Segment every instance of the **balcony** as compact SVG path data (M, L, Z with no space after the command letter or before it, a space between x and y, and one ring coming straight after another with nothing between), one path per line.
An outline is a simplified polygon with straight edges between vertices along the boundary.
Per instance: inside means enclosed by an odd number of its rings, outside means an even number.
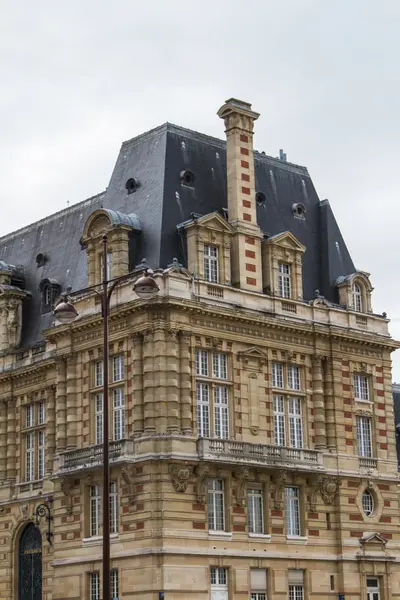
M103 466L103 446L100 444L65 452L60 455L60 471L67 472L84 470L90 468ZM110 441L109 450L109 457L110 463L122 462L126 459L127 455L133 456L133 442L129 440Z
M295 465L297 470L324 470L322 453L316 450L283 447L229 440L200 438L197 443L198 454L200 458L224 462L233 462L241 464L258 465L263 465L273 467L282 467L293 468Z
M378 464L377 458L367 457L359 457L359 464L360 470L366 471L375 470L377 469L377 462Z

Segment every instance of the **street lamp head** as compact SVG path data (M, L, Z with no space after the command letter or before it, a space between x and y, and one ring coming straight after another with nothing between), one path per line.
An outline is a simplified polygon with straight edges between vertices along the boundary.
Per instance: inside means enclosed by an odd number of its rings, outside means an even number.
M145 273L135 282L133 286L133 290L139 297L139 298L148 300L154 297L159 291L159 287L153 277L147 273Z
M56 306L54 309L53 314L58 321L62 324L69 324L73 322L77 318L78 314L77 310L75 308L72 303L67 300L67 298L62 298L60 302Z

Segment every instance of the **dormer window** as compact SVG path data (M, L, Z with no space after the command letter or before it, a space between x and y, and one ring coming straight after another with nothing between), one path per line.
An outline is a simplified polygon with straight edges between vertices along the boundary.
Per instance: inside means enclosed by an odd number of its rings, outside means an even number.
M291 265L287 263L278 263L278 295L283 298L291 298Z
M46 306L50 306L52 303L52 295L51 288L49 284L46 284L43 289L43 302Z
M218 247L214 245L204 245L204 276L207 281L211 283L218 283L219 279L218 251Z
M53 306L61 291L61 287L57 281L49 279L45 279L40 282L39 289L41 293L42 309L42 313L50 312Z
M352 309L358 312L362 312L363 308L362 303L362 292L360 287L357 283L353 283L352 288Z

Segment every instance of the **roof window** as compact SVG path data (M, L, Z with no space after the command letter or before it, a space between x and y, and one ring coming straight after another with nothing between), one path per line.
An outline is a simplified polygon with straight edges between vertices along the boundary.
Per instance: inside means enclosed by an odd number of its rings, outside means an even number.
M131 194L137 191L138 185L138 180L137 180L134 178L129 178L126 183L125 185L128 194Z
M266 203L266 197L264 193L260 191L258 191L255 196L256 200L256 204L259 206L264 206Z
M304 204L300 203L295 203L292 206L293 217L300 219L305 219L306 211Z
M181 171L180 176L181 184L185 186L192 187L194 186L195 178L194 174L192 171L188 170L185 170Z

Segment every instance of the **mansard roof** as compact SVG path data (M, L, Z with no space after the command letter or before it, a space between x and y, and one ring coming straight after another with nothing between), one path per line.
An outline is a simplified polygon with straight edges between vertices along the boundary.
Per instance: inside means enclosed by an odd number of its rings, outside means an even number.
M31 345L40 340L42 330L50 326L53 319L51 313L41 314L39 286L43 279L55 279L63 291L70 287L73 291L87 286L87 260L85 250L80 243L86 221L95 210L106 209L117 220L120 215L136 217L142 232L138 238L137 255L131 257L133 267L144 256L151 268L166 268L175 258L186 267L183 235L176 226L189 220L193 213L200 215L223 211L227 205L226 164L226 142L221 140L170 124L165 124L123 143L106 191L63 210L20 230L0 238L0 261L25 268L25 289L32 292L32 299L25 302L22 346ZM289 230L306 248L303 258L303 291L305 300L313 300L316 288L328 301L337 302L335 283L338 278L355 272L355 268L328 202L320 202L307 168L254 152L256 189L264 194L265 202L257 205L257 222L267 237ZM292 206L301 203L306 209L304 219L294 218ZM181 176L182 170L189 170L194 176L193 185L184 185ZM38 264L35 260L39 254L46 254L46 262ZM127 189L127 181L133 179L136 185L133 192Z

